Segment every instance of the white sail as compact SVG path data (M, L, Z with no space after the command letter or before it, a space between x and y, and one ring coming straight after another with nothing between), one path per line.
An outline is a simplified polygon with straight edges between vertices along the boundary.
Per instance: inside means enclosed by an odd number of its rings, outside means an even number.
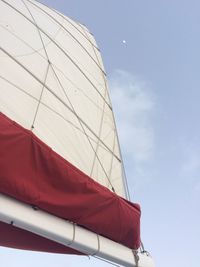
M125 197L126 193L123 178L122 165L113 114L108 92L104 69L99 50L93 37L84 26L35 1L30 0L0 1L0 36L0 65L5 67L0 69L0 111L27 129L29 129L56 152L99 183L114 191L119 195Z
M65 217L62 212L53 209L59 203L48 203L49 198L41 200L39 210L33 209L31 205L33 199L29 198L29 193L32 189L33 194L38 191L37 182L26 191L27 184L23 184L24 180L30 182L31 178L24 175L24 161L21 168L23 174L10 179L10 186L5 186L8 177L3 180L0 195L0 219L1 227L20 229L36 234L89 255L95 255L125 266L133 266L150 267L154 266L151 257L143 253L133 252L133 245L139 248L140 238L130 245L128 240L139 237L139 225L140 211L137 205L126 201L118 196L127 197L127 190L123 175L123 168L116 128L109 96L105 72L99 50L93 37L86 27L55 11L33 0L0 0L0 67L0 90L0 112L7 116L1 118L2 136L7 134L2 129L11 125L10 119L16 122L19 131L32 130L31 136L36 136L56 152L53 157L58 154L77 168L73 169L74 173L79 169L83 173L82 183L86 182L85 174L94 179L97 183L92 182L88 187L95 187L91 194L101 191L107 205L114 205L118 207L113 209L116 218L122 209L126 214L131 228L131 235L125 234L127 241L122 240L121 233L117 232L120 240L106 231L102 232L95 226L93 231L93 217L91 224L82 224ZM20 195L16 181L22 181L18 186L22 186L26 197ZM112 214L110 214L109 226L112 233ZM12 147L12 132L9 132L9 143ZM113 194L96 183L101 184L117 194ZM2 149L3 155L7 155L6 146ZM123 226L120 220L119 227L122 233ZM96 211L96 205L92 212L98 213L101 207ZM68 210L62 204L60 209ZM133 231L134 227L137 231L134 237ZM15 138L21 133L15 132ZM7 188L11 186L12 194ZM32 151L34 155L36 144ZM60 163L55 159L54 164ZM10 167L8 162L5 169ZM75 176L69 178L74 181ZM86 192L81 188L81 193ZM53 187L57 183L53 181ZM47 191L45 196L49 196ZM41 149L45 150L44 145ZM13 180L16 184L12 185ZM46 202L50 205L49 209Z

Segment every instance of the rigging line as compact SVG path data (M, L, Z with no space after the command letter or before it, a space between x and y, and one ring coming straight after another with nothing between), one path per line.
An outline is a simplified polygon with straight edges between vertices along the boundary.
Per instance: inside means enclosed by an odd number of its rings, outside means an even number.
M102 110L102 108L94 102L94 100L87 95L84 91L84 90L79 87L70 79L65 75L66 74L61 71L63 70L60 70L57 66L52 63L51 63L53 67L57 70L63 75L66 80L70 82L72 86L73 86L80 92L82 92L80 93L84 95L83 96L87 98L94 106L100 110Z
M96 145L95 154L95 156L98 155L98 149L101 136L103 126L103 122L105 109L105 102L103 102L103 107L101 119L100 124L98 136L98 141ZM96 158L97 157L94 157L92 166L90 174L92 176L93 171L94 169Z
M41 101L40 104L41 104L54 113L64 120L66 122L69 124L70 124L77 130L81 132L81 133L85 135L85 133L78 127L70 121L68 120L59 113L46 104ZM1 79L8 83L20 91L33 99L37 102L40 101L37 98L27 92L26 91L15 84L8 80L4 77L0 75L0 79ZM111 153L112 155L112 151L111 150L107 150L109 149L102 143L101 145L102 149L103 149ZM88 138L90 138L95 144L96 142L96 141L93 137L88 135L89 134L86 134ZM115 155L112 156L116 157Z
M109 177L111 177L113 164L113 160L114 158L112 153L111 162L109 173ZM114 134L113 148L113 153L114 151L115 145L116 137Z
M127 199L130 200L130 194L129 190L128 183L127 179L124 165L123 161L121 148L120 146L119 137L116 129L117 129L115 117L113 111L112 114L113 120L115 128L115 129L117 140L119 151L120 156L122 164L122 176L123 180L122 178L125 194ZM103 76L105 84L105 86L107 90L107 95L109 99L110 104L111 102L111 101L108 89L107 83L105 79L105 76ZM100 64L98 57L95 50L94 51L95 53L99 63ZM88 34L84 31L86 35ZM84 30L83 27L82 29ZM114 151L113 152L114 154Z
M24 1L25 0L21 0L24 5L28 11L33 20L35 26L38 32L40 40L41 40L42 45L45 52L46 57L49 62L49 58L45 47L44 42L42 38L40 30L37 24L35 19L27 5Z
M103 120L104 116L105 108L105 102L104 102L102 115L100 128L99 133L99 140L101 139L102 129ZM106 98L106 94L108 94L108 89L104 73L102 73L102 77L104 82L105 89L104 94L104 98ZM114 146L113 148L112 155L111 164L108 176L110 180L111 176L111 171L113 163L113 158L114 150ZM100 66L100 63L97 53L94 48L93 46L93 50L97 60L97 61ZM96 154L98 153L99 147L99 143L98 141L96 148ZM84 28L82 28L82 25L81 27L88 38L88 39L90 38ZM95 162L95 157L94 160L92 168L92 173L93 171L93 170ZM114 137L114 145L115 143L115 135ZM111 112L112 114L112 109Z
M150 256L150 253L146 250L142 241L141 239L140 241L140 252L143 254L147 254L145 255Z
M51 94L71 112L76 116L78 116L79 119L92 134L98 139L100 139L99 138L95 132L91 129L89 125L88 125L76 114L74 114L73 110L58 96L55 93L50 87L45 84L33 73L25 66L14 57L8 52L3 48L1 46L0 49L1 50L17 64L21 67L30 75L38 82L46 88ZM111 152L109 153L113 153L107 145L101 140L99 141ZM118 156L116 154L115 156L118 161L121 161L120 158L116 157Z
M73 111L73 112L77 118L83 131L84 132L86 137L87 137L87 135L82 123L82 121L76 112L73 105L70 100L64 88L63 87L63 86L60 81L59 78L56 73L53 67L51 66L55 76L56 76L57 79L66 97L70 104ZM111 182L103 165L93 146L90 139L88 137L87 139L92 149L95 154L98 161L107 179L110 185L113 192L115 192L115 190ZM99 141L99 138L98 139Z
M55 46L65 55L78 70L92 86L100 96L106 103L111 110L112 110L112 108L108 102L104 99L102 95L99 91L98 89L91 80L86 74L80 67L69 55L64 49L49 36L43 29L38 26L38 28L46 37L50 39ZM20 11L16 8L4 0L1 0L2 2L10 7L22 16L32 24L35 26L36 26L31 20Z
M88 42L98 50L100 49L94 44L84 35L82 31L80 31L78 27L73 24L70 20L71 19L69 19L61 13L56 10L52 8L51 8L43 3L42 4L42 5L46 7L50 10L54 12L66 21L82 35ZM81 26L83 25L78 22L73 20L75 23L81 27L83 27ZM36 0L35 1L41 5L41 3L40 1Z
M101 67L92 56L88 51L75 36L65 27L54 17L46 11L39 6L32 2L33 1L27 0L27 1L36 7L45 14L54 20L54 22L55 22L70 35L80 46L93 61L102 72L104 72L104 71Z
M47 78L49 70L50 63L48 63L48 64L45 76L43 85L42 89L38 103L35 114L33 120L31 128L33 131L34 127L34 126L38 112L40 104L41 104L41 101L45 87L45 85Z
M113 112L112 110L112 115L115 129L115 133L117 138L117 140L119 151L120 156L122 165L122 177L123 185L125 193L126 198L129 200L130 200L130 194L128 186L128 183L125 171L122 155L121 149L119 141L119 135L118 137L116 122L115 117ZM107 95L109 99L110 104L111 102L111 101L108 89L107 83L105 79L105 75L104 78L105 86L107 90ZM96 54L96 51L95 52ZM99 63L100 65L100 62ZM113 152L114 154L114 151Z
M112 116L115 129L115 136L117 137L117 141L118 145L120 158L121 158L122 174L123 188L124 186L125 195L128 200L130 200L130 193L129 191L127 179L124 166L122 155L121 149L119 141L119 135L118 137L116 122L115 117L113 111L112 112ZM107 90L107 95L109 99L110 104L111 102L111 100L109 94L107 83L105 79L105 75L104 78L105 86ZM114 152L114 146L113 148L113 154Z
M98 136L98 141L96 145L95 154L95 156L98 155L99 144L99 140L101 139L102 130L103 126L103 122L105 109L105 101L103 104L102 114L100 124ZM94 157L92 166L90 174L92 177L92 175L94 168L96 160L96 157ZM93 46L92 47L93 51L96 57L97 61L100 67L100 65L99 58L98 58L95 50ZM81 25L81 27L82 29L85 34L89 40L90 40L90 39L85 30ZM105 79L104 72L101 72L104 83L105 86ZM104 87L105 88L104 90L104 94L103 96L105 100L106 94L106 89L108 88ZM109 178L110 180L110 177Z
M25 56L34 54L35 53L43 58L43 59L49 61L38 51L41 51L43 48L37 50L35 49L22 39L14 33L12 32L7 28L1 25L0 26L0 27L7 31L16 38L20 41L24 43L26 46L33 50L33 52L28 54L20 55L15 56L17 57L17 58ZM57 66L52 63L51 63L54 67L56 69L75 87L78 90L92 103L99 109L102 110L89 96L85 94L85 92L74 83L73 82L73 81L68 78ZM49 43L44 46L47 47L51 41Z
M46 57L48 61L48 64L44 80L43 84L42 89L39 100L36 110L33 120L31 128L33 131L37 115L39 110L40 104L43 94L44 91L47 78L50 64L49 58L44 44L40 31L35 19L27 5L24 1L25 0L21 0L24 5L28 11L33 20L39 35L39 37L41 41L43 48L45 52Z
M144 247L144 245L142 241L143 240L140 241L141 245L140 243L141 253L145 251L146 251Z
M43 48L43 47L39 49L36 50L36 49L31 46L21 38L13 32L6 27L2 25L0 25L0 27L8 32L12 35L18 40L20 41L28 47L32 49L33 51L34 52L24 54L16 55L16 57L22 57L30 55L34 55L32 54L36 53L44 59L46 60L46 58L41 54L40 54L39 50L40 52ZM52 42L50 41L44 46L46 47Z
M43 94L45 87L46 82L49 70L50 64L50 62L48 54L46 48L44 44L43 38L42 38L40 30L34 17L28 6L24 1L25 0L21 0L24 5L28 11L33 20L34 23L36 28L39 35L40 40L42 44L43 48L45 52L46 58L48 60L48 64L43 85L39 100L35 114L31 128L33 131L35 122L36 119L36 115L37 116L40 105L40 104Z

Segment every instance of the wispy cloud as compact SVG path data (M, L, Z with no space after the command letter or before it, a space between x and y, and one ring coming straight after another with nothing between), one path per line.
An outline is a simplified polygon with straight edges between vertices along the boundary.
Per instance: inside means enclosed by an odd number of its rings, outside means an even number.
M135 162L132 163L138 164L147 161L151 159L153 155L154 145L154 136L153 129L151 123L151 116L155 106L154 99L146 83L140 80L131 74L125 71L117 70L111 76L109 80L110 84L111 93L111 97L115 114L120 141L122 148L123 154L131 160Z
M130 193L136 197L136 192L140 192L140 188L146 188L147 184L151 181L154 175L154 170L151 169L151 164L154 158L154 148L155 150L153 123L152 116L155 110L155 98L149 86L146 82L123 70L117 70L109 77L109 82L112 102L116 120L122 153L125 165L125 169L128 180Z

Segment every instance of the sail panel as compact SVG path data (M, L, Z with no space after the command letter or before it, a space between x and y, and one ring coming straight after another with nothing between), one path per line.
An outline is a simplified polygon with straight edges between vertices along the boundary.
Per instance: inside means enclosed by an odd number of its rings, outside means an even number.
M0 2L0 13L1 17L0 30L0 46L1 50L0 59L1 68L0 73L0 110L6 115L24 127L30 130L57 153L93 179L121 196L126 197L123 180L122 166L111 104L109 99L106 79L100 54L93 36L89 32L86 27L35 1L6 0ZM115 161L115 172L112 168L113 157ZM77 154L77 149L84 152Z

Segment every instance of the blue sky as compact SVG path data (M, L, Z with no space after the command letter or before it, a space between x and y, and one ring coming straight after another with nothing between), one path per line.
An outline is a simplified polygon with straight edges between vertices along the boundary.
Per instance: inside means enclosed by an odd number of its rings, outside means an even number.
M43 2L59 10L86 25L94 35L101 50L104 63L109 80L111 92L124 159L125 165L132 201L140 203L142 208L142 236L146 249L150 251L154 258L157 267L198 266L200 259L198 252L200 235L200 130L199 121L200 107L199 103L200 95L200 77L199 73L200 65L200 18L199 14L200 4L198 0L173 0L163 1L157 0L147 1L125 0L121 1L111 0L94 1L90 0L83 1L79 0L68 1L60 0L44 0ZM1 248L0 253L1 262L3 267L60 266L107 266L107 264L85 257L64 256L8 250Z

